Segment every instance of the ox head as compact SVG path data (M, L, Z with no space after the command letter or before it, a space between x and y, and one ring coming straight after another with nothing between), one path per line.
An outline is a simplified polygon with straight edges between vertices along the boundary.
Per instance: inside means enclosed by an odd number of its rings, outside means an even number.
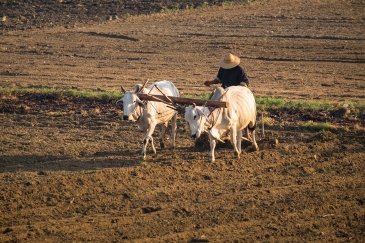
M134 121L135 121L139 118L135 114L138 107L144 107L144 103L139 99L138 94L144 91L144 88L148 81L148 79L143 85L139 84L136 85L133 91L126 91L123 86L121 86L121 90L124 94L122 98L116 102L119 107L123 107L123 120Z
M191 133L191 137L195 139L195 138L199 138L204 131L206 131L206 128L207 116L204 114L203 107L195 106L195 103L194 105L186 107L184 117L187 122L189 125Z

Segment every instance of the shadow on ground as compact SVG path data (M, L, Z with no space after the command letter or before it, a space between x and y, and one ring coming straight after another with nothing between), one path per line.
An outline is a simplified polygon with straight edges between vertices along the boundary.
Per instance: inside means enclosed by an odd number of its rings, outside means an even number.
M22 155L2 156L0 159L0 173L8 172L27 171L71 171L94 170L109 168L114 168L138 166L141 162L139 153L128 153L128 157L125 152L117 152L112 151L108 152L98 152L93 155L80 157L76 157L59 155L47 155L43 156L31 155Z

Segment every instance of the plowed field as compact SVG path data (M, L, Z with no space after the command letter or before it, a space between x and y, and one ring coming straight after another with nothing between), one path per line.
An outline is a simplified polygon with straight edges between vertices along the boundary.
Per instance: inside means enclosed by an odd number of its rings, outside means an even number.
M240 159L236 159L230 146L221 146L217 151L216 162L210 164L207 150L195 148L183 119L178 120L177 149L171 150L168 141L164 150L158 149L156 156L150 150L145 162L141 161L142 136L134 124L121 121L121 113L112 103L37 95L22 96L2 96L0 104L0 242L88 241L99 242L135 241L140 242L179 242L288 241L292 242L313 241L342 241L363 242L365 238L365 137L363 116L359 117L350 112L347 117L336 119L329 115L327 119L336 127L325 131L309 130L298 126L298 122L308 119L303 114L275 115L264 136L259 130L259 151L243 153ZM212 88L204 87L202 82L215 77L221 55L230 51L240 56L255 95L307 100L316 99L336 102L340 105L348 101L362 101L365 96L365 2L333 0L309 1L270 0L258 1L245 5L226 5L134 16L106 21L74 21L72 25L60 23L52 27L46 24L42 27L22 30L4 28L0 42L0 86L26 86L33 85L116 91L122 83L127 89L146 80L172 80L184 95L198 95L210 92ZM309 117L321 116L314 111Z

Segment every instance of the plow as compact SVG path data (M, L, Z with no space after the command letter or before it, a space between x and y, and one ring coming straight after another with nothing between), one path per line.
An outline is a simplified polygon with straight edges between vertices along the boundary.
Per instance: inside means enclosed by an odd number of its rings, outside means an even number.
M143 87L140 87L138 92L136 93L139 99L143 101L152 101L161 102L166 104L171 108L176 109L182 106L192 105L212 107L213 108L227 108L227 102L223 101L213 100L209 100L189 98L184 97L168 96L156 85L152 87L155 88L162 94L160 95L152 94L150 93L152 89L151 89L149 93L141 93L141 92L148 82L149 80L147 79L142 86ZM121 85L121 92L124 93L126 92L125 88Z
M227 108L227 102L222 101L208 100L198 99L179 97L168 96L162 95L142 94L138 94L138 96L141 100L152 101L162 102L171 104L176 105L190 105L205 106L217 108Z

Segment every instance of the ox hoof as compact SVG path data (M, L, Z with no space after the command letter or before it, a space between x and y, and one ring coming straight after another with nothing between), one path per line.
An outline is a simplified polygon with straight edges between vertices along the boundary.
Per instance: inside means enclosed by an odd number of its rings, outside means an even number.
M248 152L252 152L259 151L259 150L258 146L250 146L246 148L245 151Z

